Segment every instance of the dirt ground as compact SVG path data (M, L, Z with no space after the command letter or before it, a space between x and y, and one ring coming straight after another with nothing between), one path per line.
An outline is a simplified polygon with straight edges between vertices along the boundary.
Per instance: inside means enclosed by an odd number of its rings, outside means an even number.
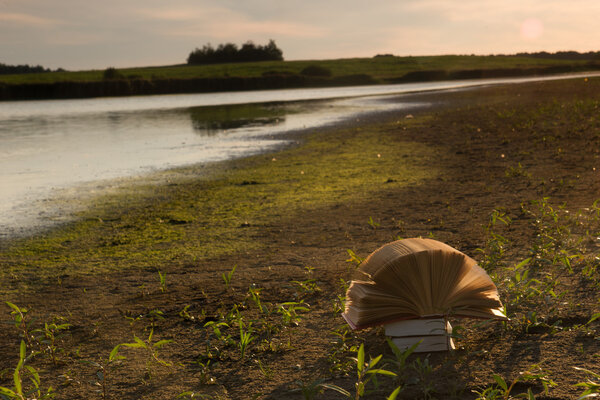
M497 232L506 238L501 257L488 267L505 302L520 296L509 286L511 267L530 256L539 242L542 201L562 216L590 206L600 197L600 80L580 80L512 85L411 96L435 104L420 110L382 114L320 130L320 135L341 146L349 136L377 125L377 132L401 142L419 143L438 150L416 161L423 168L435 168L439 173L412 186L391 187L387 175L372 183L373 191L358 199L295 208L267 220L251 232L262 247L188 261L182 259L163 266L166 282L163 292L154 269L132 268L103 274L58 274L51 280L17 273L28 262L4 256L0 259L16 278L5 275L0 299L28 308L31 329L43 327L43 321L67 322L72 325L56 334L56 363L52 360L47 341L37 332L27 352L41 351L26 363L39 370L43 392L51 385L58 399L94 398L137 399L206 398L233 399L310 399L310 383L336 384L354 394L357 371L352 359L360 342L371 356L393 357L381 329L348 332L336 306L355 267L349 260L348 248L361 258L397 237L432 237L451 245L483 263L491 259L490 215L496 210L512 219L509 225L497 222ZM591 238L600 233L596 220L575 224L565 237L581 237L572 273L535 271L540 282L557 281L553 299L536 294L511 303L512 322L506 324L453 319L460 335L455 352L410 356L404 369L382 360L379 365L401 375L397 380L381 376L368 398L384 398L401 384L400 398L476 398L476 392L495 385L495 373L510 383L537 364L557 385L544 394L541 379L516 382L510 395L532 391L538 399L575 399L584 389L574 386L588 377L574 366L599 372L600 338L595 322L586 324L598 310L597 273L583 274L584 268L594 269L600 252ZM23 331L14 325L8 306L4 308L0 333L0 386L12 388ZM146 342L152 331L152 342L172 339L153 353L140 348L120 347L119 354L127 358L108 364L109 354L117 344L134 342L134 335ZM254 338L243 356L240 347L240 314L245 331L252 321ZM280 307L286 301L309 310L297 309L299 318L286 321ZM232 338L221 340L206 322L228 322L220 329ZM249 293L249 287L257 288L266 311L260 309ZM342 394L326 388L317 398L344 398ZM229 286L222 277L235 265ZM559 268L555 259L547 271ZM279 157L274 152L263 159Z

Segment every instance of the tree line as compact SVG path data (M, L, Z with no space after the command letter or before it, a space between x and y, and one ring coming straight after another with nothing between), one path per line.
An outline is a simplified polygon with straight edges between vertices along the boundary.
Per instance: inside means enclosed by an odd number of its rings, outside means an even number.
M240 47L233 43L220 44L217 48L213 48L210 44L206 44L201 48L197 48L190 53L187 59L187 64L192 65L212 64L221 63L242 62L265 61L283 61L283 54L282 50L278 48L274 41L270 40L267 45L256 45L250 41L246 42Z
M38 73L51 72L51 70L43 67L39 65L35 66L26 65L9 65L0 63L0 74L13 74L34 73Z
M592 51L581 53L574 51L560 51L552 53L543 51L542 52L528 53L527 52L517 53L516 56L549 59L574 60L600 60L600 51Z

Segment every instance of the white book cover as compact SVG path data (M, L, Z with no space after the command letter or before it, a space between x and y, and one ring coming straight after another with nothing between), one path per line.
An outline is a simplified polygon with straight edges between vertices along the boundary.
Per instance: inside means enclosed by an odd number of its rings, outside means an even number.
M426 336L420 337L416 336L404 337L392 337L391 340L400 350L405 350L412 346L420 341L419 346L414 351L415 353L430 352L454 350L455 348L453 341L451 337L438 335L439 336Z
M452 332L452 328L449 322L443 318L429 318L427 319L413 319L393 322L385 325L385 333L400 350L404 350L420 342L419 346L414 351L418 352L448 351L455 348L453 341L451 337Z
M435 335L445 335L452 332L452 328L449 322L443 318L432 318L430 319L412 319L393 322L385 325L385 334L388 336L412 336Z

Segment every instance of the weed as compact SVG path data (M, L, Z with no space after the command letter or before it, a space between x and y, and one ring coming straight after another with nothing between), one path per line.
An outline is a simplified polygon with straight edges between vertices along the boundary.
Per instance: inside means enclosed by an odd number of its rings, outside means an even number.
M211 367L210 366L211 360L207 360L206 362L198 361L197 360L196 364L199 368L200 372L200 375L199 379L201 384L212 384L216 383L216 382L215 378L210 375L210 371Z
M58 324L54 322L49 324L45 323L43 329L37 329L33 331L33 332L42 334L42 338L39 340L40 344L45 345L45 349L50 355L53 364L56 365L57 361L56 354L58 349L56 345L56 340L61 337L61 333L66 330L70 328L71 324L67 323Z
M165 319L164 314L161 310L157 309L152 310L146 314L146 316L150 321L150 329L153 330L156 326L158 321L161 321Z
M549 378L547 374L541 369L539 365L533 365L529 370L522 372L508 385L507 383L500 375L494 374L493 377L495 384L487 387L480 391L472 391L478 395L477 400L493 400L502 399L507 400L514 398L511 393L515 385L520 382L538 381L544 386L544 395L548 394L549 387L556 386L556 383ZM530 387L526 393L522 393L516 396L530 399L534 398Z
M163 294L164 292L165 294L167 285L166 284L166 273L167 272L163 273L159 270L158 272L160 284L160 289Z
M92 365L97 368L95 376L96 378L95 382L92 382L95 387L94 391L100 394L103 399L107 399L108 395L111 373L120 366L122 361L125 357L118 354L121 344L115 346L109 354L108 358L99 362L94 361L82 360L81 362Z
M350 330L348 326L345 324L329 332L337 338L333 342L333 347L328 356L328 360L330 364L330 372L334 374L339 373L346 375L352 368L352 362L347 357L347 353L352 352L358 352L358 346L349 342L356 342L356 336Z
M220 328L229 328L228 324L224 322L209 321L203 326L206 328L212 328L213 335L216 337L219 342L225 346L231 345L232 341L231 335L227 335L222 332Z
M225 284L227 290L228 289L229 289L231 281L237 267L237 265L234 265L234 266L229 272L225 273L222 274L222 278Z
M356 255L356 254L353 250L349 249L347 249L347 252L350 258L347 259L346 262L353 264L357 267L362 263L364 259Z
M278 311L281 315L282 321L284 325L288 326L297 326L302 317L303 316L297 313L301 311L305 312L309 311L309 305L302 301L298 302L286 302L279 304Z
M321 289L318 285L315 279L307 279L303 281L299 281L295 280L291 282L297 285L296 289L298 293L298 297L303 297L309 295L315 294L317 292L321 291Z
M13 317L14 324L16 328L20 331L21 335L25 340L28 346L31 348L35 339L31 332L31 327L32 321L28 321L27 314L28 316L28 309L23 307L21 308L14 304L10 302L6 301L5 303L12 309L11 314Z
M518 162L517 166L512 166L508 167L505 171L505 176L510 178L511 177L520 177L531 178L531 174L524 168L520 162Z
M340 277L340 285L341 293L336 294L336 298L332 299L333 313L337 314L344 311L345 309L346 293L349 286L349 282Z
M412 365L412 369L415 371L416 375L415 384L419 385L420 391L425 399L430 399L435 391L433 384L430 378L430 376L433 371L433 367L429 361L428 354L424 359L416 358Z
M308 383L304 383L303 381L299 380L295 382L297 387L290 392L302 392L303 398L306 400L313 400L318 395L322 393L324 389L328 389L333 390L345 396L345 397L352 398L352 395L346 390L336 385L332 384L322 383L325 381L321 380L314 380Z
M257 307L261 312L262 313L266 315L269 315L271 311L269 310L267 306L262 304L260 297L260 295L261 289L256 287L253 285L249 287L248 294L249 296Z
M538 296L541 292L538 288L542 283L538 280L530 277L530 269L527 267L531 259L527 258L508 270L510 274L508 278L505 281L507 293L507 297L504 305L507 311L511 313L516 308L526 303L528 299L534 296Z
M248 346L256 337L252 335L253 331L251 322L247 324L246 329L241 316L238 321L240 332L240 338L238 343L238 347L240 351L240 359L244 359Z
M148 339L144 341L134 335L134 343L124 343L120 346L131 348L137 348L144 349L148 355L147 368L147 372L150 372L151 363L155 362L158 364L165 366L171 366L172 364L159 358L158 352L164 345L174 342L171 340L160 340L156 342L152 343L153 335L153 329L151 329Z
M496 224L501 221L504 225L509 226L511 222L510 218L505 212L494 209L489 217L489 221L486 227L487 240L484 248L478 248L477 251L483 254L483 260L479 263L482 268L489 272L503 265L504 249L508 243L508 239L497 232Z
M579 382L574 386L580 387L585 389L577 400L579 400L587 398L596 397L600 395L600 375L592 371L578 367L574 367L577 371L582 371L596 379L595 381L588 379L584 382Z
M371 216L370 215L368 223L370 227L374 230L376 230L380 225L380 223L375 222Z
M370 359L368 363L365 360L364 344L361 344L357 352L357 357L352 359L356 362L357 378L355 385L355 399L357 400L368 393L367 388L368 384L372 379L376 387L378 386L376 376L380 375L396 377L396 373L380 368L375 368L381 359L382 355Z
M27 350L25 341L21 339L19 353L19 361L13 373L13 388L0 387L0 397L4 400L12 399L25 400L29 399L30 395L34 394L36 399L45 399L52 398L54 395L52 388L49 388L46 393L42 394L40 387L40 378L38 373L34 367L25 365L29 358L26 355ZM25 371L28 375L33 386L30 390L25 390L24 386L23 377Z
M302 300L299 302L286 302L282 303L278 306L277 311L281 316L283 325L289 328L293 326L298 326L299 322L302 318L302 315L298 314L298 312L305 312L309 311L309 305ZM288 346L291 347L292 330L288 329L289 336L288 337Z
M195 317L190 314L189 315L188 309L189 309L191 305L187 305L177 314L186 321L195 321Z
M257 359L257 362L259 369L265 378L265 379L270 380L272 379L274 374L273 370L266 365L264 365L260 359Z
M399 349L393 342L388 336L386 340L394 355L396 359L389 359L385 362L391 362L396 368L398 380L402 381L405 376L408 367L407 360L410 355L414 352L421 342L416 343L408 348L404 350Z

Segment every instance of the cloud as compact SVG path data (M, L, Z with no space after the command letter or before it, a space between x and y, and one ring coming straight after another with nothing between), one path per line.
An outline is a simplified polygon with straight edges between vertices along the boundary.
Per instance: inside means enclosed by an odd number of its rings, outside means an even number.
M205 37L220 40L244 40L254 35L273 37L285 36L303 38L310 38L326 36L328 30L324 28L307 24L280 19L276 20L258 20L226 8L216 7L199 7L187 6L176 8L152 8L142 9L137 11L140 16L160 25L160 30L162 34L181 37Z
M21 27L24 25L32 27L43 27L59 25L60 23L59 21L51 19L39 17L33 15L21 13L0 13L0 22L7 23L12 23L20 25Z

